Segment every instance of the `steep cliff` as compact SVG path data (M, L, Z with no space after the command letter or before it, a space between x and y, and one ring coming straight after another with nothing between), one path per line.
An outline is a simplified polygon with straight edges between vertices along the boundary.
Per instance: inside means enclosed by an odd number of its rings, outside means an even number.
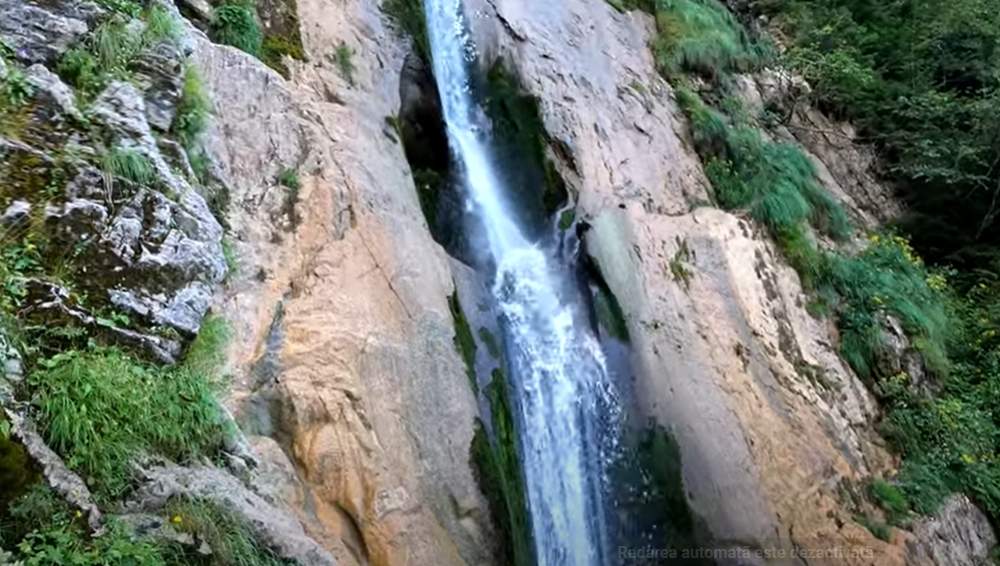
M445 232L463 203L436 200L422 168L448 167L421 36L409 38L377 2L362 0L258 0L255 38L225 36L217 11L231 4L190 0L139 4L74 0L0 0L0 244L2 248L2 452L20 463L17 497L40 476L82 516L57 515L73 533L118 533L119 523L209 562L230 548L195 519L192 503L211 507L201 515L248 534L259 554L306 564L497 564L505 517L490 509L474 468L480 419L493 422L477 396L474 361L491 354L487 331L474 338L458 304L475 305L476 275L448 252L462 236ZM656 24L645 12L621 10L603 0L464 0L482 70L504 69L537 104L544 136L545 194L533 196L552 213L564 182L579 232L598 278L620 305L628 339L636 420L661 424L678 446L683 483L675 487L693 515L698 545L729 552L733 563L820 564L955 564L984 562L997 541L988 520L965 496L952 496L938 513L889 532L867 486L899 466L874 427L882 412L875 396L840 355L837 325L814 311L811 291L767 228L746 210L721 210L674 83L663 78L654 56ZM876 229L901 209L876 178L872 150L855 143L853 129L795 101L795 91L809 86L782 70L738 74L739 99L752 113L778 108L788 116L763 136L793 143L809 158L818 181L863 229ZM46 399L76 375L97 375L78 360L112 365L108 374L137 377L99 390L136 414L98 425L97 442L126 446L111 493L85 450L59 437ZM202 369L198 346L213 327L211 313L228 321L223 363L206 380L227 376L217 406L207 385L132 405L112 394L119 387L154 389ZM134 447L112 433L140 421L201 418L208 413L211 432L198 451L177 448L196 427ZM923 371L899 328L894 370ZM163 397L192 411L153 413ZM470 311L476 329L493 324ZM72 413L73 422L90 423L85 411ZM88 56L109 68L95 75ZM860 232L843 246L861 247Z

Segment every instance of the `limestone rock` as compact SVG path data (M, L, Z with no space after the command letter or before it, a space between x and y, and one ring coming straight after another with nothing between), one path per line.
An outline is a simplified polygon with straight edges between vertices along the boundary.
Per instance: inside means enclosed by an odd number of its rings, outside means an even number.
M236 478L216 468L204 467L187 468L178 466L166 466L143 471L144 481L129 505L132 509L154 510L163 508L172 497L187 497L209 501L234 514L244 521L261 540L281 556L304 566L334 566L336 562L331 555L306 535L297 521L285 511L270 504L255 493L249 490Z
M92 118L107 128L119 147L137 152L148 159L164 191L140 189L118 208L101 240L112 254L120 275L110 292L111 301L118 306L161 325L169 326L189 334L197 333L202 318L211 304L212 287L223 279L227 269L221 247L222 229L203 198L181 177L175 174L160 152L147 120L144 99L136 87L126 83L112 83L96 100L91 110Z
M153 127L162 132L169 131L177 112L177 106L181 97L184 81L184 55L177 44L172 41L162 41L143 52L134 64L135 81L144 96L147 121Z
M997 543L997 538L987 517L964 495L954 495L947 500L933 516L918 520L912 527L913 537L907 543L907 564L914 566L945 566L956 565L983 566L993 563L990 553Z
M52 63L78 39L88 31L88 25L104 11L94 3L84 0L0 0L0 39L14 50L16 58L29 63Z
M351 0L343 4L309 0L297 3L309 63L297 66L291 83L240 51L200 41L193 57L212 96L214 119L203 140L213 161L210 174L230 190L229 225L244 269L232 279L220 309L231 314L235 334L231 354L237 378L229 405L252 438L269 435L280 443L262 456L261 470L294 470L298 481L284 481L270 493L293 499L307 530L344 564L488 564L489 515L468 463L477 405L453 342L453 329L446 298L453 292L447 258L428 234L401 145L384 134L386 118L399 110L399 80L406 48L374 3ZM354 48L355 86L349 89L336 68L325 63L328 50L345 40ZM297 170L302 184L293 201L275 179L285 169ZM285 206L294 206L300 220L293 230L280 221Z
M10 423L12 436L20 442L34 462L42 469L42 475L50 487L71 505L84 513L89 527L94 531L99 531L101 527L101 512L94 503L89 490L83 480L69 469L58 455L48 447L30 419L20 410L11 409L9 405L4 405L6 420Z

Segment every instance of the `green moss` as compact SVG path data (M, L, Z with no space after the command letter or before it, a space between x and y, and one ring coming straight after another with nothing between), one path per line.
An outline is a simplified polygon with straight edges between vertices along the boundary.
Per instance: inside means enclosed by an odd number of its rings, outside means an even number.
M441 193L445 186L445 180L440 173L432 169L415 169L413 173L414 182L416 186L418 199L423 213L428 224L431 228L432 232L437 229L438 215L438 210L440 203Z
M304 49L301 43L301 39L298 35L298 29L296 25L296 30L295 37L289 37L270 35L264 37L261 49L261 58L266 64L277 71L287 79L290 77L289 71L283 60L286 57L301 61L305 61L305 56Z
M491 357L495 360L501 360L502 353L500 347L500 345L495 335L490 330L485 327L479 327L478 334L480 339L486 347Z
M454 323L455 329L454 343L465 364L468 377L474 391L478 393L478 383L476 371L476 359L477 345L470 326L465 316L456 291L447 299Z
M31 485L36 483L41 476L22 445L10 438L9 433L9 423L0 415L0 484L3 488L0 492L0 517L5 513L8 505L23 494Z
M560 215L558 224L558 228L563 231L565 231L572 227L576 219L576 214L575 210L566 210Z
M171 128L172 133L187 151L189 155L189 160L194 151L198 138L207 125L212 103L205 92L201 76L196 67L188 63L184 71L184 81L180 99L177 108L177 113Z
M617 300L605 284L599 284L594 299L594 307L597 320L601 328L611 337L627 342L630 340L627 324L624 314Z
M501 162L520 165L506 168L505 174L509 177L507 185L523 191L516 199L529 205L529 210L538 209L546 217L556 212L567 200L567 187L546 152L548 142L537 99L525 93L514 76L508 72L502 61L497 61L487 73L486 86L485 109L493 124L496 150ZM541 192L537 194L535 187L541 187Z
M493 443L489 439L481 422L477 421L476 430L470 450L470 462L475 472L481 489L489 503L494 522L500 531L501 540L497 546L501 554L498 558L499 564L527 565L533 563L533 549L525 488L517 446L517 435L508 396L506 379L502 371L498 369L492 373L492 379L485 392L490 404L494 436Z

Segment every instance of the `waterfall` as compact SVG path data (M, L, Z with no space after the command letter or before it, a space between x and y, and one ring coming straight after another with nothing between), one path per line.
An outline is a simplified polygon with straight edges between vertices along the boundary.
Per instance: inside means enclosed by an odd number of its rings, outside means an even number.
M580 294L567 291L572 287L567 267L540 244L528 241L507 204L495 161L491 158L488 121L471 93L469 69L476 60L463 15L461 0L424 0L434 71L439 90L451 148L456 157L470 204L482 227L492 262L493 296L502 318L512 392L537 563L541 566L596 566L612 562L607 522L609 518L607 464L613 450L613 435L608 431L618 409L613 386L599 342L590 329Z

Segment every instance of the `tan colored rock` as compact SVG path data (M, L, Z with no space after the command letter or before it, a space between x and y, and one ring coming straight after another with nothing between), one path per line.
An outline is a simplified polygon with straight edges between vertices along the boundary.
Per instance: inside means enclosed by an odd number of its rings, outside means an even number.
M229 225L241 266L219 303L236 331L229 356L236 381L230 403L263 461L256 473L257 489L294 507L310 535L332 552L340 564L487 564L490 530L487 510L468 463L477 405L453 342L454 330L446 299L454 290L446 256L427 231L403 151L385 120L399 108L399 77L407 48L374 3L361 1L302 0L297 4L309 63L292 63L290 82L239 51L196 40L195 59L214 98L214 121L206 136L207 151L217 162L213 174L230 192ZM351 85L328 57L342 41L354 49L354 79ZM302 187L294 192L275 181L283 169L297 170Z

